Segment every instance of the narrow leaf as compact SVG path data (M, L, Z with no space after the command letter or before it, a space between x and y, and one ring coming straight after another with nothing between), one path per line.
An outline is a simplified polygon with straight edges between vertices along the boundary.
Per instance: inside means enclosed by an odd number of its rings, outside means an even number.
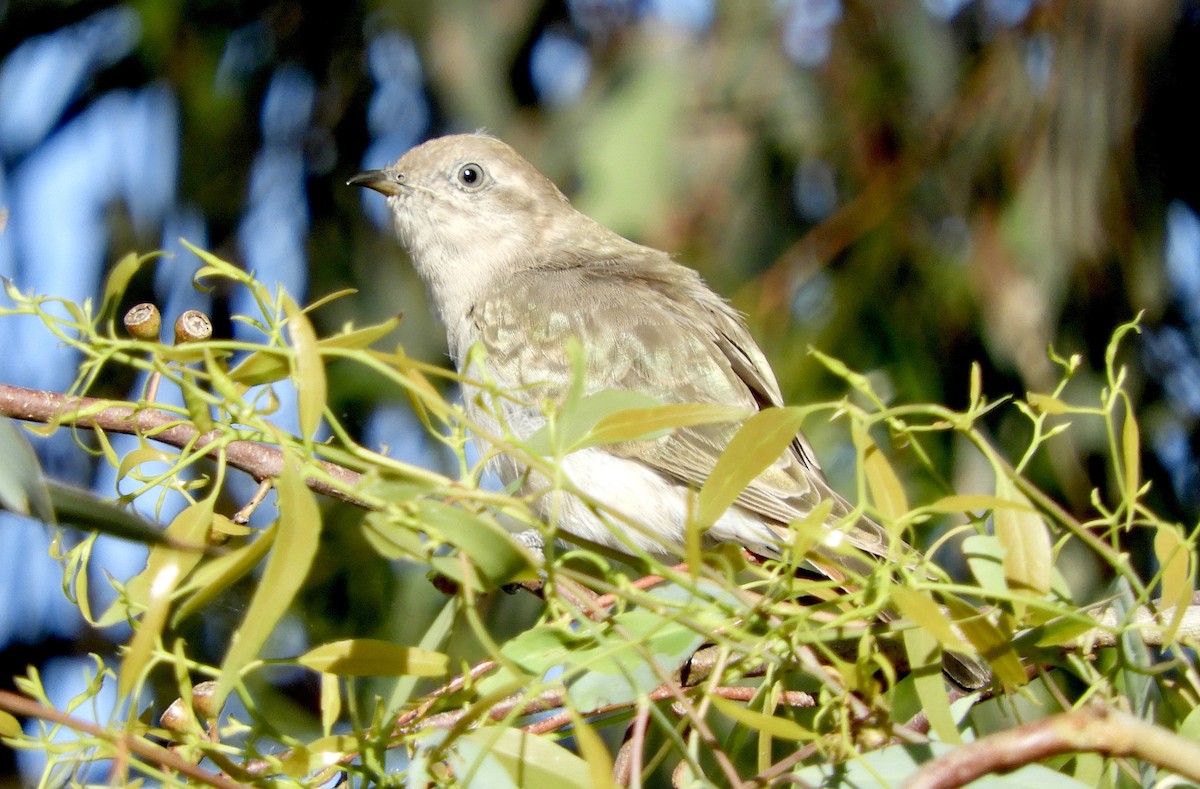
M235 382L246 386L250 386L273 383L286 377L289 371L288 357L281 351L270 349L261 349L248 355L228 373L229 378Z
M1122 428L1123 476L1124 485L1123 496L1129 519L1134 518L1134 509L1141 483L1140 458L1140 438L1138 425L1131 401L1127 397L1123 397L1125 408L1124 422Z
M318 430L326 402L327 390L326 374L317 343L315 331L308 318L288 296L283 299L284 310L288 319L288 334L295 353L293 375L297 393L301 436L307 440L312 440Z
M909 659L911 671L910 678L933 732L941 741L957 744L961 739L952 713L945 683L941 670L941 651L938 643L932 634L922 629L913 628L903 631L903 640Z
M1057 415L1071 413L1073 408L1063 401L1053 396L1029 392L1026 397L1027 402L1036 410L1044 413Z
M278 530L278 525L272 525L253 541L207 562L193 573L180 591L192 595L179 605L173 618L174 625L203 607L220 593L249 573L263 558L273 543Z
M1041 516L1034 511L1025 497L1018 491L1010 489L1006 491L997 490L997 495L1017 503L1018 507L997 508L994 513L995 535L1005 549L1004 568L1005 576L1010 587L1028 589L1040 594L1046 594L1050 591L1052 580L1052 547L1049 531Z
M448 670L448 657L443 654L414 647L406 647L379 640L369 639L350 639L323 644L296 658L296 663L321 672L341 676L398 676L402 675L443 676Z
M22 736L22 729L18 720L8 712L0 711L0 737L18 738Z
M569 704L567 708L572 720L572 731L581 754L588 764L591 789L609 789L617 786L613 779L613 763L607 748L598 733L574 707Z
M901 481L882 451L872 442L866 449L864 456L864 470L872 500L877 508L889 519L894 520L906 514L909 510L907 498Z
M583 789L591 786L589 769L585 761L554 741L518 729L490 726L468 732L455 740L447 755L454 775L472 789L512 786L532 789L543 787L558 789Z
M737 421L749 417L749 412L745 408L708 404L675 404L646 408L629 408L601 418L573 449L650 438L680 428Z
M924 507L924 508L937 513L972 513L1003 508L1014 508L1034 512L1033 507L1027 507L1010 500L991 495L981 494L948 495Z
M133 601L142 603L146 607L121 664L118 680L118 697L127 698L149 661L166 622L172 595L178 583L200 561L200 552L185 552L161 546L151 550L145 570L128 583L125 589ZM212 520L214 501L210 498L191 505L178 514L166 530L167 536L189 543L199 543L207 533Z
M116 310L130 282L145 261L152 259L155 255L140 257L135 253L130 252L114 265L106 278L101 304L100 319L114 318Z
M45 522L53 524L55 517L49 490L44 479L35 453L18 426L10 418L0 418L0 507L19 514L36 517Z
M1166 524L1160 524L1156 531L1154 541L1154 552L1160 568L1162 606L1175 606L1175 612L1164 636L1166 642L1174 639L1176 631L1191 602L1194 586L1192 560L1192 554L1188 545L1174 527Z
M970 651L953 628L949 619L929 596L919 591L903 586L896 585L891 588L891 598L903 616L926 630L935 637L944 649L963 652Z
M698 495L696 522L701 530L711 527L736 500L748 484L779 458L797 434L804 417L804 411L794 408L767 408L751 416L738 431L718 459L710 475Z
M341 715L342 701L341 696L340 681L338 677L332 674L322 673L320 679L320 707L322 730L325 737L331 736L333 726Z
M799 742L808 742L817 738L815 733L792 720L755 711L737 702L714 695L708 698L716 710L737 723L774 738Z
M278 536L242 624L234 635L222 666L215 695L219 706L236 683L243 668L254 659L275 626L282 617L305 580L318 548L321 526L320 512L313 494L306 486L301 467L295 458L288 456L277 483L279 516Z

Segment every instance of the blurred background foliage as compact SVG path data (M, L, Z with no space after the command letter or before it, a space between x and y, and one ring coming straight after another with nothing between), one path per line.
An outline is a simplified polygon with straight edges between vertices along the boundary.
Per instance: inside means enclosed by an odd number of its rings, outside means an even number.
M129 296L156 301L170 320L187 307L207 310L225 335L245 330L229 316L247 311L226 293L196 293L189 281L198 262L177 243L182 236L309 300L347 286L358 290L313 315L322 330L404 314L399 336L410 356L444 361L443 332L430 317L422 288L386 229L381 198L343 186L348 175L385 164L427 136L482 128L508 141L555 180L582 210L638 241L673 252L745 311L791 402L843 397L846 388L806 352L811 345L866 373L894 402L930 401L965 407L970 364L980 362L987 395L1048 391L1058 379L1046 348L1084 357L1066 398L1093 403L1102 384L1103 350L1114 327L1144 310L1144 332L1128 346L1155 504L1168 517L1194 525L1200 497L1195 426L1200 410L1200 128L1192 111L1200 45L1200 7L1192 0L555 0L400 0L315 6L298 2L8 2L0 5L0 270L24 289L78 299L96 294L106 267L130 249L174 251ZM350 529L327 528L328 548L308 584L306 614L278 635L280 654L335 637L420 635L424 600L437 600L418 568L390 568ZM127 636L86 631L62 596L42 528L0 512L0 641L4 679L33 661L70 688L78 669L68 659ZM449 462L383 381L332 370L330 404L372 444L429 466ZM1033 477L1076 515L1088 516L1090 490L1105 487L1101 426L1081 424L1031 469ZM0 323L3 382L59 390L70 386L75 360L29 322ZM972 493L985 478L951 442L929 445L944 481L920 471L906 446L890 447L915 501L930 500L945 486ZM40 448L47 471L113 496L114 478L64 439ZM814 423L806 428L837 487L853 492L853 454L842 427ZM237 608L211 610L192 637L220 654ZM988 428L1017 456L1028 443L1028 424L1010 412ZM97 557L118 578L140 570L144 552L115 544ZM532 616L532 602L504 600L513 628ZM103 381L103 394L125 397L134 381ZM303 707L316 689L301 687L292 696ZM1090 568L1074 568L1084 590Z

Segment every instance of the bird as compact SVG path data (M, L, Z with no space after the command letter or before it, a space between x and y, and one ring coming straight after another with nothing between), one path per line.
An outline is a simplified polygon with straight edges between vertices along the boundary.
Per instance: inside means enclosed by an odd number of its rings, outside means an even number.
M347 182L385 194L397 237L426 287L436 315L446 329L449 352L464 381L492 381L505 397L491 397L483 387L464 386L464 407L469 421L487 434L529 438L546 424L546 403L563 404L575 380L571 343L583 350L582 394L614 390L640 393L662 404L709 404L742 408L748 413L785 405L776 376L739 311L705 284L700 275L665 252L627 239L577 210L557 186L509 145L491 135L475 133L440 136L413 147L390 166L360 173ZM682 556L695 495L744 420L677 428L656 438L581 449L561 458L562 472L591 502L565 491L503 450L489 461L501 482L535 498L534 510L567 534L626 553L641 551L658 556ZM799 431L784 452L752 482L703 535L707 543L732 542L763 558L780 557L794 536L788 527L824 505L829 538L815 546L810 561L823 575L842 581L847 569L862 573L866 561L886 560L897 545L876 522L860 513L830 486L807 439ZM980 686L983 668L969 665L954 680L965 687Z

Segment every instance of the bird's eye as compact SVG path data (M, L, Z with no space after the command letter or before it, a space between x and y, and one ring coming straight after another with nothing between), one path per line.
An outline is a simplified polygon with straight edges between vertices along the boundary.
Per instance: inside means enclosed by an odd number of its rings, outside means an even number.
M484 171L481 165L470 163L460 167L457 175L459 183L463 186L469 189L476 189L483 185L484 181Z

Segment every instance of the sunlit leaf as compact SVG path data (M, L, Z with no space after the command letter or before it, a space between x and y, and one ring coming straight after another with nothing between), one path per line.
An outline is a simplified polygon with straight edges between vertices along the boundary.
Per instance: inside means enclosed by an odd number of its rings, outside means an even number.
M389 334L397 328L401 321L401 316L395 316L380 323L346 331L321 339L318 345L322 348L353 350L366 348Z
M313 493L307 488L301 468L295 459L289 456L285 460L277 485L279 514L277 538L242 624L234 634L221 668L216 694L217 700L224 700L238 679L241 671L255 657L303 584L317 551L321 528L320 512Z
M340 676L397 676L404 675L443 676L448 670L448 659L446 655L414 647L401 646L385 641L370 639L350 639L323 644L295 659L297 663L313 670Z
M740 703L714 695L708 698L715 709L738 724L777 739L800 742L807 742L815 739L817 734L792 720L778 716L769 715L752 710Z
M873 503L887 519L892 520L899 518L907 513L909 509L907 498L902 483L886 457L873 442L866 449L864 455L864 470Z
M602 419L627 410L649 408L660 405L658 400L640 392L610 389L597 392L582 397L577 401L567 401L553 422L544 426L530 436L526 443L530 450L540 455L555 456L568 453L583 446L584 439Z
M1071 413L1074 409L1070 405L1059 399L1049 395L1028 392L1026 398L1028 403L1036 410L1044 413L1057 415Z
M157 546L151 550L145 570L127 584L126 591L135 602L144 605L146 610L135 629L134 635L122 661L118 679L118 696L124 698L128 696L148 663L166 622L173 592L178 584L201 559L200 552L186 552L163 546ZM209 530L213 513L213 498L207 498L187 507L176 516L166 530L166 534L176 540L191 544L200 544Z
M438 501L424 500L418 502L416 519L423 527L461 549L490 582L499 583L532 579L535 575L535 561L528 551L521 547L507 531L493 520Z
M1008 587L1004 572L1004 563L1005 549L995 536L974 534L965 538L962 544L962 550L968 566L977 584L985 591L998 596L1007 595Z
M695 521L701 530L708 528L720 518L752 480L778 459L794 439L804 419L804 411L794 408L767 408L751 416L738 431L719 457L708 479L699 492Z
M589 769L590 785L594 789L606 789L617 786L613 779L613 763L605 743L596 731L576 709L568 706L572 721L572 731L582 757L586 760Z
M252 386L272 383L284 379L289 374L290 368L287 355L281 350L263 348L248 355L228 373L229 378L235 382L247 386Z
M501 789L506 786L521 789L588 789L591 785L588 763L552 740L517 729L490 726L468 732L456 739L446 755L458 781L472 789Z
M297 394L300 430L303 438L310 441L314 438L319 427L327 397L327 385L325 369L317 344L316 332L308 318L289 297L285 296L282 301L288 320L288 335L295 352L293 376Z
M926 630L935 637L943 648L958 651L970 651L962 639L954 630L949 619L930 596L905 586L895 585L890 589L890 597L903 616Z
M22 729L18 720L13 716L7 712L0 710L0 737L19 738L22 734Z
M219 594L252 571L262 560L273 543L278 531L277 524L265 530L253 541L205 563L188 578L181 591L192 595L179 605L172 620L176 624L202 608Z
M1044 521L1020 492L1006 486L1007 490L998 490L996 495L1016 503L1017 507L999 507L994 512L995 535L1006 551L1003 563L1005 576L1009 586L1016 589L1027 589L1043 595L1050 591L1052 582L1052 547L1049 531Z
M1124 485L1123 496L1125 504L1128 509L1128 520L1133 518L1133 508L1138 496L1141 480L1140 457L1140 437L1138 425L1131 401L1127 397L1123 399L1125 406L1125 411L1122 429L1123 481Z
M954 494L939 499L929 505L925 505L925 509L941 513L979 513L983 511L1001 508L1023 508L1016 502L996 496L981 494L966 494L962 495ZM1033 512L1032 507L1027 507L1028 511Z
M573 449L640 439L647 439L663 435L673 429L710 424L717 424L735 421L749 417L747 409L728 406L708 404L675 404L644 408L631 408L607 415L597 421L589 432L574 445Z
M995 675L1007 689L1013 689L1025 684L1027 677L1019 658L1013 650L1013 634L1003 632L987 618L979 615L978 611L968 604L951 595L943 594L943 602L953 618L958 629L971 644L976 652L985 657Z
M1161 597L1163 607L1175 606L1175 612L1164 634L1164 640L1168 642L1174 639L1177 630L1192 600L1194 588L1194 556L1189 545L1182 537L1174 526L1166 524L1159 524L1155 532L1154 543L1154 552L1160 568Z
M320 712L322 731L326 737L330 736L333 728L342 713L341 681L337 675L322 673L320 677Z
M933 732L942 742L961 743L961 737L950 709L950 704L945 681L942 675L941 648L936 638L925 629L911 628L903 631L903 639L911 670L908 679L913 682L915 690Z

